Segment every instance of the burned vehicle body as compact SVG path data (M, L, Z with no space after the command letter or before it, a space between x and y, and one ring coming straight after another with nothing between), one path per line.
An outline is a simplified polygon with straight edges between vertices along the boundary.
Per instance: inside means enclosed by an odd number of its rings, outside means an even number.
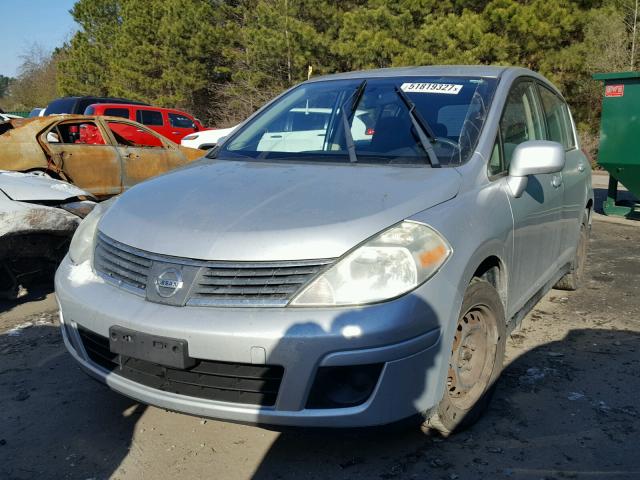
M97 209L81 224L55 277L66 348L86 372L129 397L167 409L226 420L297 427L357 427L381 425L419 416L425 427L448 434L473 423L486 407L502 367L507 334L552 286L575 289L583 271L593 197L589 164L579 147L569 110L559 91L543 76L522 68L453 66L386 69L318 77L294 87L257 112L201 161L139 185Z
M24 172L42 172L52 177L66 180L98 197L105 197L118 194L139 182L181 166L201 156L203 152L179 146L136 122L116 117L100 117L77 115L62 115L14 120L0 124L0 169Z
M87 192L67 183L37 175L14 172L0 171L0 296L7 298L15 298L21 285L26 285L35 280L41 281L48 276L52 279L52 273L66 253L71 238L80 221L95 205L94 198Z

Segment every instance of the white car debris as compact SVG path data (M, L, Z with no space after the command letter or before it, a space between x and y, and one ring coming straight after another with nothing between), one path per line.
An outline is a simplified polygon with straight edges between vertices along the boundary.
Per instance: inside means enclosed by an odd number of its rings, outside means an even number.
M34 277L44 271L53 272L60 260L66 253L70 239L81 219L89 213L95 204L94 197L85 191L64 182L39 175L5 171L0 170L0 297L15 298Z
M184 147L204 150L208 150L216 146L235 130L237 126L234 127L218 129L203 130L186 136L181 140L180 144Z

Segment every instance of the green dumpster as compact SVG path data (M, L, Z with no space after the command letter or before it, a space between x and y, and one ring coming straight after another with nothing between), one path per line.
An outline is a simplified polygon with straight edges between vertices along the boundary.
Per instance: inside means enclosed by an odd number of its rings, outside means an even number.
M604 81L598 162L603 168L609 172L610 178L607 198L603 205L604 214L623 216L629 218L640 218L640 204L632 200L618 201L618 182L625 186L631 193L640 199L640 72L622 72L618 73L602 73L593 75L593 79Z

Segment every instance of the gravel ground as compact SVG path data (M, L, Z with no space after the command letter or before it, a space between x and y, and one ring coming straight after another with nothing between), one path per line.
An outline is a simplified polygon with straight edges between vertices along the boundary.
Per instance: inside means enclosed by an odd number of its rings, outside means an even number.
M200 419L141 405L108 390L80 372L64 349L58 330L54 296L46 291L26 299L19 305L0 303L0 479L158 479L162 478L355 479L640 479L640 458L636 452L640 433L640 316L640 227L595 221L593 230L586 283L579 292L552 291L531 313L509 340L505 368L489 411L474 428L446 440L398 430L323 433L299 430L280 433L259 428Z

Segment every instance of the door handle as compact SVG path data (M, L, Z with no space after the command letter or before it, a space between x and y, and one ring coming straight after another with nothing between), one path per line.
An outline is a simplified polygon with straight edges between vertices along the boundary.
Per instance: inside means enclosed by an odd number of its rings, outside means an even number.
M553 176L551 183L554 188L559 188L562 184L562 177L559 175Z
M177 135L181 133L177 131L176 131L174 131L170 132L174 135Z
M577 166L578 171L580 172L584 172L585 170L585 166L583 162L579 162Z

